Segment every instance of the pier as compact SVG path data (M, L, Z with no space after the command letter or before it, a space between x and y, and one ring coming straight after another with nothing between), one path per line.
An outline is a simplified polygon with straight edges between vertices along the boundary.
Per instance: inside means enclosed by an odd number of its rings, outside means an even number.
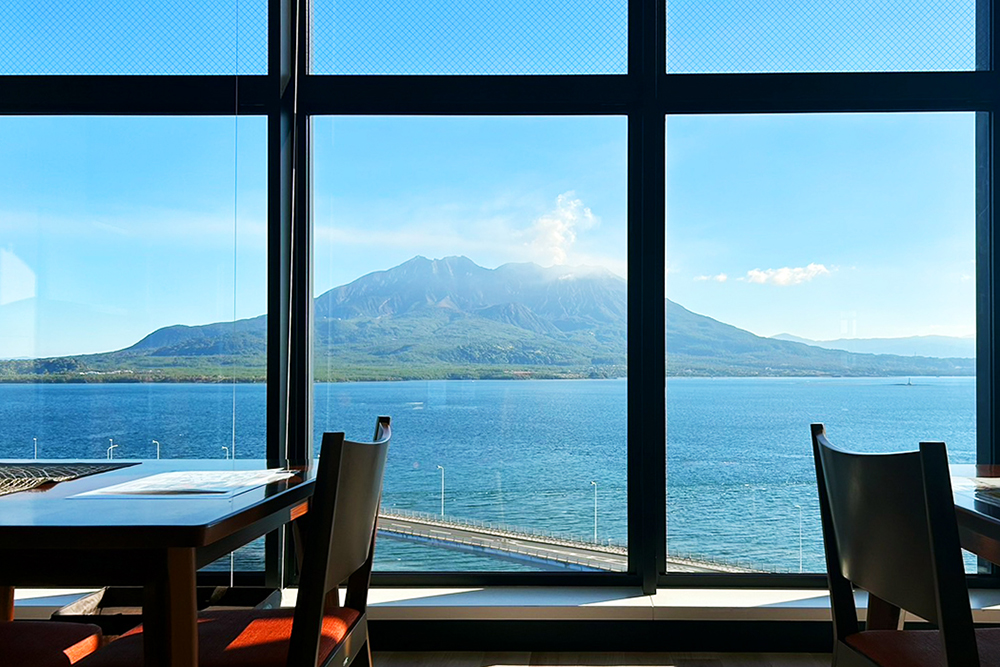
M627 547L619 544L600 544L506 526L497 526L488 523L399 510L384 509L379 513L378 532L382 536L515 560L551 568L585 571L627 572ZM687 558L668 557L667 568L672 572L705 573L747 573L755 570L726 564Z

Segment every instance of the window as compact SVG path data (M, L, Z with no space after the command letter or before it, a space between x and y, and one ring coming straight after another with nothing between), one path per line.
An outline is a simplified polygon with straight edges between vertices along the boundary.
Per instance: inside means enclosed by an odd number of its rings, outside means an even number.
M174 455L262 456L275 465L311 459L319 432L337 428L363 439L376 415L387 411L397 424L385 494L387 510L462 521L479 530L503 527L602 547L615 566L566 567L527 555L462 553L398 536L380 540L377 583L688 585L744 567L762 575L756 583L819 583L818 566L807 425L822 420L847 444L863 438L864 414L836 394L877 349L813 350L818 380L803 381L794 400L778 393L799 378L751 379L738 358L710 364L678 343L675 327L707 317L765 338L785 333L818 342L937 333L954 338L955 354L905 349L869 375L892 378L900 392L940 391L952 422L914 404L881 406L914 427L900 440L945 438L955 459L991 462L998 457L991 407L997 403L994 318L993 91L989 2L686 2L502 3L483 8L440 1L384 10L365 3L247 2L158 4L121 0L97 11L75 2L44 16L17 2L0 22L1 183L0 304L0 391L22 395L37 418L5 421L0 456L44 455L53 429L47 384L25 381L24 369L52 374L138 372L150 380L200 380L175 402L176 382L75 384L59 390L134 391L137 398L114 406L138 425L91 421L87 455L123 454ZM544 316L518 299L459 303L445 294L419 323L382 309L386 276L446 273L463 285L524 265L558 284L547 306L566 309L573 267L600 267L615 306L579 319ZM756 424L732 457L700 450L698 441L729 430L718 410L720 387L745 398L734 413ZM158 423L197 410L214 414L209 437L159 438ZM101 357L141 342L164 344L128 369L101 365ZM269 577L281 577L284 549L277 535L266 546ZM37 315L43 298L72 308ZM204 338L173 325L219 328Z
M5 141L0 153L0 225L4 230L0 261L0 457L46 460L265 457L266 383L266 245L264 233L264 125L261 118L150 117L7 117L0 119ZM240 567L260 569L264 561L259 550Z
M763 572L825 572L811 447L802 425L823 421L835 442L866 451L901 451L927 440L945 440L953 463L974 463L976 455L975 270L975 117L971 114L808 114L670 117L667 122L667 516L668 572L698 560Z
M376 567L380 570L624 570L627 555L626 478L627 383L626 122L620 117L452 117L317 117L313 124L315 253L314 408L317 440L324 429L365 432L379 410L393 415L395 434L383 491L383 520ZM546 550L545 541L579 543L581 558Z
M849 0L832 3L824 0L735 0L727 2L701 2L697 0L672 0L667 8L667 72L675 73L841 72L898 71L960 71L976 69L977 26L977 4L972 0L916 0L904 3L891 0Z
M216 0L212 2L181 0L165 3L154 0L111 0L97 4L86 2L65 2L41 6L29 0L9 0L0 23L0 75L184 75L265 74L267 67L267 0Z
M624 74L627 70L628 44L628 3L624 0L505 0L493 3L468 3L451 0L426 0L396 5L354 1L316 0L312 5L312 71L318 74L369 75L401 75Z

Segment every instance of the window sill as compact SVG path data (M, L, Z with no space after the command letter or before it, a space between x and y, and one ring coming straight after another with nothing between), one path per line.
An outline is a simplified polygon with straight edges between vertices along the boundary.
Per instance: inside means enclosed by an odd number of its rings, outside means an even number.
M814 589L662 589L652 596L644 595L636 588L554 587L491 587L487 588L372 588L369 597L369 617L373 620L582 620L609 621L627 620L650 621L683 620L750 621L830 621L829 595ZM973 590L970 594L976 623L1000 623L1000 590ZM861 591L856 594L860 617L864 619L867 595ZM283 605L294 604L295 589L284 592ZM906 620L920 620L909 614Z
M407 620L464 621L546 620L557 621L659 621L682 620L715 621L830 621L829 595L818 590L732 589L662 589L650 597L633 588L577 587L492 587L487 588L372 588L369 597L369 618L374 621L403 621ZM17 589L15 593L15 614L18 619L47 619L52 612L94 589ZM977 589L970 592L975 623L1000 623L1000 590ZM282 606L293 606L297 595L295 588L283 592ZM865 614L866 595L858 592L857 599L861 617Z

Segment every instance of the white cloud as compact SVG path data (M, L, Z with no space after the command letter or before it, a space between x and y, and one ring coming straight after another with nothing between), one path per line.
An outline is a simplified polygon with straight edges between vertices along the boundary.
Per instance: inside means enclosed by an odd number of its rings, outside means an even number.
M726 273L722 273L715 275L706 275L696 276L693 280L701 282L708 281L713 281L721 283L725 282L729 279Z
M772 284L782 286L794 285L810 281L819 276L829 274L830 270L821 264L812 263L805 267L787 267L776 269L755 269L748 271L744 280L758 284Z
M609 226L571 190L559 196L513 193L503 196L476 200L445 198L443 203L433 201L378 202L360 205L322 202L314 231L317 256L323 258L318 285L330 287L348 282L370 271L387 269L418 254L431 258L463 254L484 267L493 268L507 262L534 262L541 265L600 266L627 278L628 268L624 244L624 222L620 226L621 246L600 241L614 240L619 224L615 221ZM375 254L365 253L367 248L377 249Z
M534 259L544 265L558 265L565 264L577 237L577 229L587 229L599 223L589 207L586 207L580 199L576 198L573 190L557 196L555 208L537 219L527 233L531 238L525 245L529 248Z

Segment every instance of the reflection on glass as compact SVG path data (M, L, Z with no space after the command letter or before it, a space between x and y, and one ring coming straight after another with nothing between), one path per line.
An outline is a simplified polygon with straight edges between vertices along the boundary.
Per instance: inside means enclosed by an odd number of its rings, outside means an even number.
M667 254L667 524L668 570L683 570L688 560L758 571L824 572L809 423L823 421L833 442L862 452L914 449L920 440L945 440L953 463L975 461L975 128L972 114L847 115L672 117L668 119Z
M378 414L392 415L394 431L384 489L377 567L383 570L482 570L582 569L600 571L625 567L626 515L626 124L623 118L321 118L315 120L315 428L367 437ZM580 555L552 557L552 543L570 541Z

